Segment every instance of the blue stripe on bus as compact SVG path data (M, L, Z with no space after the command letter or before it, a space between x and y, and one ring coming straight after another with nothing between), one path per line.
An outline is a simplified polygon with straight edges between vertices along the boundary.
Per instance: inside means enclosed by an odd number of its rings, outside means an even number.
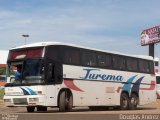
M26 90L23 88L21 88L25 96L26 95L30 95L30 93Z
M28 91L29 89L30 95L36 95L36 92L31 89L27 87L26 88Z
M144 76L140 78L139 78L132 87L132 90L130 91L135 92L139 93L139 90L142 79L143 81Z
M123 86L122 91L127 91L129 94L130 96L131 85L133 81L137 75L134 76L128 79L125 85Z
M24 88L20 87L22 90L25 96L26 95L36 95L36 92L31 89L27 87Z

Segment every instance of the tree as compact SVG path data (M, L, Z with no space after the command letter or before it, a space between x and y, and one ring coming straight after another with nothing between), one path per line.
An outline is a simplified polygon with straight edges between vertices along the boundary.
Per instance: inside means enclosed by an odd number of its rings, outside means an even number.
M0 67L0 75L5 75L6 73L6 67Z
M0 75L6 75L6 67L0 67ZM11 70L10 68L10 75L14 75L15 71L14 73L13 67Z

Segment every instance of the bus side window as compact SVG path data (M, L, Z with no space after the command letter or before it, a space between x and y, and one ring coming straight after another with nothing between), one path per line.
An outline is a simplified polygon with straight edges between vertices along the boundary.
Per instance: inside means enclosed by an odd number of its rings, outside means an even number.
M149 73L150 69L149 66L149 62L145 60L139 60L139 64L140 72L147 73Z
M111 68L112 66L112 60L111 55L107 54L98 54L97 57L97 63L99 67L106 68Z
M138 61L136 59L127 57L126 62L128 72L129 71L134 71L132 72L137 71L138 71Z
M96 62L96 54L95 53L90 51L85 51L85 49L82 53L82 65L86 66L95 67L96 67L97 63Z
M117 69L118 70L125 70L126 68L125 61L125 57L116 55L114 55L113 58L113 68Z
M63 54L63 63L73 65L79 65L80 64L79 57L79 51L77 49L71 48L73 49L66 49Z
M106 67L106 59L105 54L99 54L98 56L97 54L97 58L98 66L101 67Z

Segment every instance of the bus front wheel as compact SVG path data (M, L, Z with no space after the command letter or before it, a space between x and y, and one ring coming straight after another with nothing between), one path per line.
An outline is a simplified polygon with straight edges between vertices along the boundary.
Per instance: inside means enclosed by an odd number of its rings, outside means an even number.
M71 111L72 110L73 98L71 93L66 91L62 91L60 94L59 99L59 110L60 112Z
M67 106L66 104L66 109L67 111L71 111L73 106L73 95L72 97L71 93L66 93L68 94L66 100Z
M120 99L120 109L123 110L127 110L129 107L129 98L127 94L126 93L122 93Z

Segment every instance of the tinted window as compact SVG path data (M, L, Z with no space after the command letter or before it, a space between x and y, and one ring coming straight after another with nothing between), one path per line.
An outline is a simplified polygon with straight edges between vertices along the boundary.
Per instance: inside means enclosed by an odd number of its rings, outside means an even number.
M54 60L58 60L59 50L59 46L48 46L46 49L46 58Z
M82 54L82 64L86 66L96 66L96 54L92 52L87 51L83 51Z
M71 49L67 48L65 49L63 49L63 59L64 63L68 64L79 65L80 64L79 59L79 51L75 48L69 48Z
M125 57L114 55L113 58L113 67L116 69L125 70Z
M112 66L112 62L111 55L99 54L97 56L97 62L99 67L111 68L110 67Z
M149 69L150 70L148 61L144 60L139 60L139 66L140 72L149 73Z
M160 76L157 76L156 79L156 83L159 84L160 84Z
M138 61L136 59L132 58L127 58L126 62L127 68L127 70L132 71L138 71Z

